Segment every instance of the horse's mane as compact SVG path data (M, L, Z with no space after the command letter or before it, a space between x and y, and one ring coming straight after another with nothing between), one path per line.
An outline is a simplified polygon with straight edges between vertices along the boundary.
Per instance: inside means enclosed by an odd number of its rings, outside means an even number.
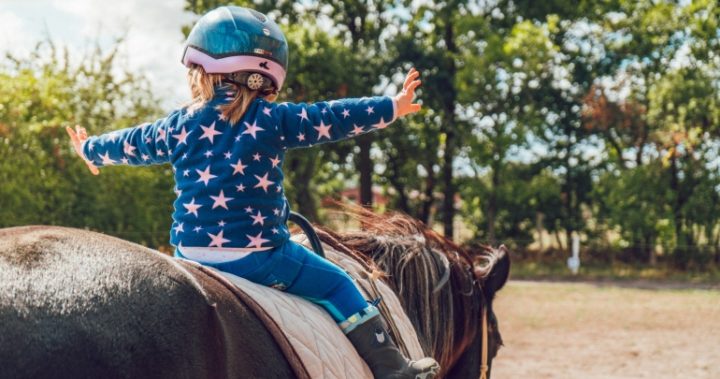
M498 257L494 249L483 246L480 256L488 263L473 271L473 256L469 252L431 230L419 221L400 213L377 214L364 208L343 206L343 214L348 215L360 222L362 229L358 231L338 233L323 229L320 236L323 241L339 251L350 253L358 252L365 256L368 264L378 266L387 276L387 282L398 295L412 322L416 326L420 342L425 352L437 359L443 368L450 368L476 337L479 329L480 312L483 300L474 276L485 277Z

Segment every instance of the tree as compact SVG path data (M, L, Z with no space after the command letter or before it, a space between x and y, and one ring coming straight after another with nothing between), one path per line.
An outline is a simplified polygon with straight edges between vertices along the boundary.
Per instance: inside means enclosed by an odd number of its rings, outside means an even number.
M57 50L50 40L37 45L33 53L27 58L8 57L0 72L0 181L0 227L33 224L43 224L88 227L155 247L166 245L172 210L172 176L168 167L141 168L110 168L98 177L93 177L71 149L63 127L80 123L93 134L138 124L159 115L156 103L150 94L143 77L127 71L117 75L117 49L103 51L97 48L74 65L68 50Z

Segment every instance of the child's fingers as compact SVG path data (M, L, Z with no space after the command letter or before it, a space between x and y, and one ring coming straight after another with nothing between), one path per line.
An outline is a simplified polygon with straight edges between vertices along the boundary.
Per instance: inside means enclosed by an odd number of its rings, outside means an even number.
M79 141L78 137L76 133L71 127L67 126L66 129L66 130L72 141L74 143Z
M414 72L410 72L406 77L405 81L403 85L403 89L407 89L410 84L417 78L419 77L419 72L415 71Z
M91 163L86 161L87 165L89 169L93 175L98 175L99 173L99 169Z
M76 125L76 130L78 135L81 140L87 139L87 133L86 129L78 125Z
M410 107L410 111L414 113L415 112L417 112L421 110L421 104L411 104Z
M415 89L419 86L420 86L422 82L420 80L416 80L409 84L409 85L406 89L407 92L410 93L414 93Z

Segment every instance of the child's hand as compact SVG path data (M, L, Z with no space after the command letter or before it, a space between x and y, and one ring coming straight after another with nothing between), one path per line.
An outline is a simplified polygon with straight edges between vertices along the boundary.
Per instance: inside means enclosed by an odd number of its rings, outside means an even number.
M412 68L407 75L403 87L403 91L394 97L397 107L397 117L401 117L411 113L418 112L421 108L421 104L415 104L412 102L415 95L415 89L421 84L421 80L417 80L420 74L415 68Z
M68 126L66 130L69 135L71 139L72 144L75 151L85 162L93 175L98 175L99 171L97 167L93 165L90 161L86 160L82 151L82 143L88 139L87 133L85 129L77 125L75 130Z

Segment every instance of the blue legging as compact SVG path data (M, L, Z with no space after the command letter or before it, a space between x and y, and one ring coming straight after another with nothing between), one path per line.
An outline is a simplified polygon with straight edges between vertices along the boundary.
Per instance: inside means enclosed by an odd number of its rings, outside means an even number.
M285 244L269 251L253 253L237 260L220 263L213 263L201 262L202 264L213 267L221 271L228 272L254 282L279 289L305 298L325 308L337 323L343 322L355 314L362 313L368 306L367 302L355 286L350 276L343 270L299 244L288 240ZM185 258L176 250L175 255L181 258Z

